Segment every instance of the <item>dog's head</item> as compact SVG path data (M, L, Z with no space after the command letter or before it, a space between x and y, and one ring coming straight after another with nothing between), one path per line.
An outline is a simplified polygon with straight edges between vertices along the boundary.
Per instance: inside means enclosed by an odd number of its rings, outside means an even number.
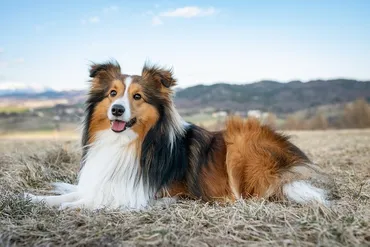
M127 75L121 73L121 69L118 63L109 62L102 64L93 64L90 69L91 84L89 94L87 101L87 114L85 124L85 145L92 142L97 132L110 129L118 135L124 135L127 130L133 130L139 137L144 138L146 133L157 123L160 118L164 117L172 106L172 88L176 83L171 70L165 69L157 66L145 65L142 71L141 75Z

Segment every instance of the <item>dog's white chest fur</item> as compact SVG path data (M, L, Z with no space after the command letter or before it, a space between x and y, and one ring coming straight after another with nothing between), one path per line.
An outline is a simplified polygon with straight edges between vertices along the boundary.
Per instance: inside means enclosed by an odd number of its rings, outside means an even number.
M148 187L143 184L143 180L139 173L139 158L137 155L135 145L130 142L136 138L136 134L130 130L124 131L128 133L117 134L109 130L100 132L97 136L96 140L89 150L86 157L85 164L80 174L77 191L79 195L86 207L93 208L105 207L112 208L125 207L139 209L146 206L151 198Z
M137 136L133 131L127 130L121 134L114 133L110 130L102 131L97 135L93 145L90 147L85 159L85 163L83 168L80 173L78 185L62 183L54 183L55 189L54 191L61 194L56 196L37 196L25 193L25 196L35 202L43 201L50 206L59 206L60 209L72 208L101 209L99 208L138 210L155 205L168 205L176 200L172 198L161 198L161 200L154 200L155 192L145 185L139 170L140 163L139 158L136 152L137 148L133 142Z

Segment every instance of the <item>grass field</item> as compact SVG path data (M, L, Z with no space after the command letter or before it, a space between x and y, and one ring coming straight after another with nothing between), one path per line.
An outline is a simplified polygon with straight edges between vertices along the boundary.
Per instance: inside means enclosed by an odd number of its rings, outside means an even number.
M291 132L294 142L305 151L314 162L320 164L326 174L326 180L316 182L321 186L327 188L332 202L331 209L321 208L316 205L299 206L294 204L274 203L258 200L248 200L225 206L204 203L199 201L180 201L167 207L158 207L142 212L101 211L97 212L81 211L60 211L40 204L34 205L20 197L22 192L45 193L49 188L48 183L55 181L75 182L79 163L79 146L78 141L54 138L31 139L13 138L0 139L0 246L169 246L370 246L370 130Z
M39 130L41 131L31 131L27 132L23 131L6 133L0 133L0 140L9 140L7 141L16 140L25 141L27 140L32 142L33 139L33 141L42 140L58 140L62 141L75 140L79 139L79 136L77 132L72 130L68 131L43 130Z
M24 107L14 106L0 106L0 113L23 113L28 111L28 108Z

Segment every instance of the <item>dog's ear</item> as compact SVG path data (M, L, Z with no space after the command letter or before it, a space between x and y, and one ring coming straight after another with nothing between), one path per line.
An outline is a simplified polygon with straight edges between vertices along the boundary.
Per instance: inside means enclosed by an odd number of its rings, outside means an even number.
M119 78L121 74L121 70L119 64L116 62L106 62L108 63L96 64L95 63L90 66L90 71L89 69L91 80L90 91L93 92L99 92L107 90L111 84L111 83L115 78Z
M173 77L173 74L172 69L166 69L155 65L151 65L145 64L142 71L142 76L146 81L155 83L158 86L162 86L166 88L170 88L176 85L177 80Z
M121 70L120 65L116 62L106 62L108 63L96 64L92 64L89 71L90 75L88 75L92 78L101 77L114 77L121 74Z

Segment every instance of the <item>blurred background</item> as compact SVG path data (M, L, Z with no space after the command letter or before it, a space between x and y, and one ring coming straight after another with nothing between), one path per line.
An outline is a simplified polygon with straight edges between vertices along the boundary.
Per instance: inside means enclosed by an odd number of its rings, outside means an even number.
M77 129L84 114L83 105L88 87L88 69L91 62L103 62L113 58L119 62L124 73L139 74L145 61L172 67L178 80L175 101L181 115L187 120L213 130L221 128L226 117L231 114L247 117L255 117L277 129L292 130L315 130L365 128L370 128L370 1L236 1L84 1L41 1L0 1L0 138L56 136L61 137L75 137L79 135Z

